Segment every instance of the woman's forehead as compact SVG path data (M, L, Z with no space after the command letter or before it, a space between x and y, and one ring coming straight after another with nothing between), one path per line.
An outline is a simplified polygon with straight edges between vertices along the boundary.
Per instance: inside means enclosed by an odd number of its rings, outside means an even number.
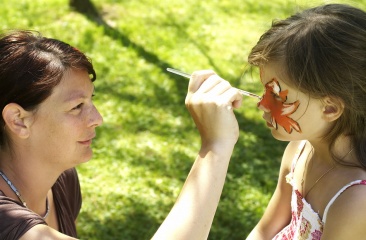
M79 98L88 98L94 91L94 85L89 76L87 72L82 70L71 70L66 72L58 85L54 87L53 91L49 98L53 101L64 102L69 102Z

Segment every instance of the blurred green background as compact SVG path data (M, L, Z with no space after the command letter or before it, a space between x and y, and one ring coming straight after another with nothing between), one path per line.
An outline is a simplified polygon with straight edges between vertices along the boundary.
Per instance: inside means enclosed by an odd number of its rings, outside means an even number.
M30 29L39 31L45 36L60 39L78 48L91 58L97 72L95 104L104 117L104 123L97 131L97 138L94 143L94 156L91 161L78 167L83 192L83 207L78 219L78 230L80 239L132 239L149 239L157 229L172 206L182 186L200 146L199 135L184 105L188 80L165 71L167 66L190 72L200 69L212 69L237 87L260 94L261 88L257 70L251 71L246 62L247 54L263 32L269 27L273 19L285 17L303 8L336 1L274 0L269 1L247 0L211 0L206 1L184 0L119 0L91 1L101 16L97 18L70 7L68 0L0 0L1 29ZM244 239L260 218L275 187L282 152L287 143L274 140L261 117L261 112L257 110L255 99L245 97L243 107L235 112L241 128L240 137L233 154L221 200L208 239ZM353 1L337 1L366 9L366 0Z

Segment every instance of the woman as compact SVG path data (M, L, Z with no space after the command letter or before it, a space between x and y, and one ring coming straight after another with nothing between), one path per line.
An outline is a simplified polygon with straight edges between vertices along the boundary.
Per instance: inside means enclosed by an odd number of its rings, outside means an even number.
M92 156L91 144L97 127L102 124L102 118L92 101L96 74L91 63L83 53L67 44L58 40L43 37L39 34L28 31L12 31L0 38L0 106L2 111L0 135L0 239L73 239L77 237L75 222L81 206L80 188L75 166L88 161ZM241 106L241 96L235 88L209 71L203 71L194 73L189 85L186 103L201 135L202 146L179 197L172 210L155 235L154 239L203 239L207 237L221 193L232 151L238 137L238 125L232 109Z

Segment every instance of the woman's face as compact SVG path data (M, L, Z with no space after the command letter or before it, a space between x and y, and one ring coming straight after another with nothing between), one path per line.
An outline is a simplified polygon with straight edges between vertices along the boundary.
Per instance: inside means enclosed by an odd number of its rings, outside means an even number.
M264 112L263 116L274 137L280 140L294 140L307 139L321 137L321 133L324 133L325 126L326 122L321 118L321 113L323 106L322 102L318 99L315 99L286 84L281 77L280 67L277 65L267 64L261 67L261 80L264 87L264 93L262 98L258 104L258 108Z
M66 169L87 161L92 157L92 150L91 148L92 140L96 135L95 128L102 124L102 118L92 101L94 87L87 72L82 70L70 70L66 72L61 81L53 90L52 94L43 102L39 106L34 114L34 119L31 127L30 142L37 153L47 164L54 164Z

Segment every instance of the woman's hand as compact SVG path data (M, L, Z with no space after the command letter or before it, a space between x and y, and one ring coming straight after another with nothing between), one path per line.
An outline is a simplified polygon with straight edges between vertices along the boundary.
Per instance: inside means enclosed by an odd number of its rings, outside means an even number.
M242 100L241 94L226 81L217 76L213 71L198 71L193 73L189 85L188 93L186 99L186 105L192 116L200 133L202 141L202 145L199 153L194 163L178 198L172 209L152 239L165 240L173 239L178 240L196 240L207 239L209 232L220 198L224 184L228 167L234 146L237 141L239 133L238 124L232 109L240 107Z
M186 105L200 133L203 145L215 143L223 144L224 143L228 143L235 144L239 135L239 129L237 121L233 112L233 108L240 108L242 101L242 96L237 89L232 87L229 82L221 78L212 71L210 70L202 70L193 73L189 83L188 92L186 99Z

